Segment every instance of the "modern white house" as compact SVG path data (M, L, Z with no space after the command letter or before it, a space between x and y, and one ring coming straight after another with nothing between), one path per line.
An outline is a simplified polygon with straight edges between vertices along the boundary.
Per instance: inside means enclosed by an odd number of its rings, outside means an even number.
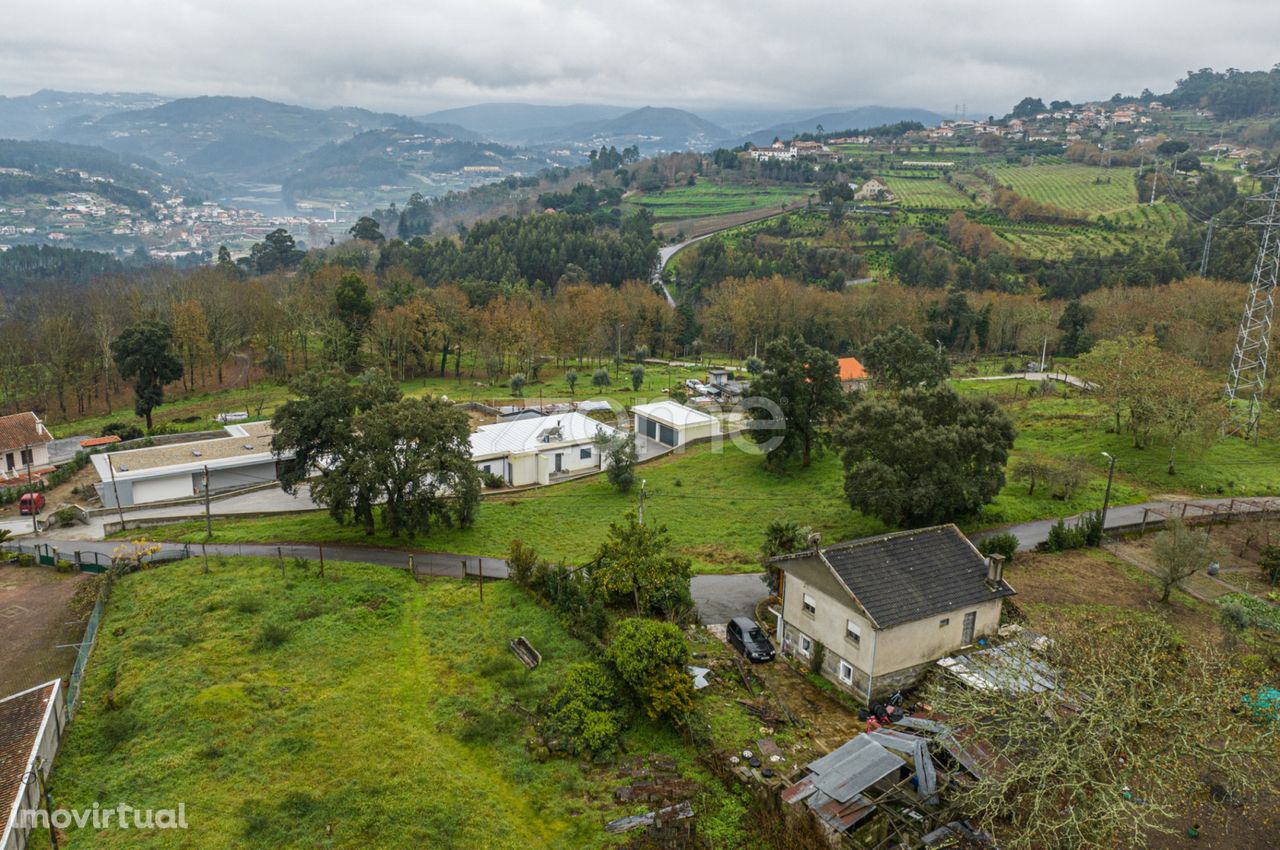
M598 434L611 439L622 436L622 431L577 412L566 412L552 415L513 420L479 427L471 436L472 460L480 471L500 476L510 487L550 483L555 477L604 468L604 455L594 443Z
M633 406L632 411L635 433L666 446L674 448L696 441L716 436L721 433L719 420L707 413L687 407L674 401L669 400Z
M54 439L34 412L25 412L0 417L0 482L15 479L26 479L29 464L32 475L38 475L51 471L47 444Z
M95 455L91 458L100 480L95 486L105 507L123 507L188 498L205 494L205 468L208 472L208 491L212 493L238 489L277 480L279 463L290 458L278 456L270 449L273 432L268 421L226 425L227 437L150 447Z

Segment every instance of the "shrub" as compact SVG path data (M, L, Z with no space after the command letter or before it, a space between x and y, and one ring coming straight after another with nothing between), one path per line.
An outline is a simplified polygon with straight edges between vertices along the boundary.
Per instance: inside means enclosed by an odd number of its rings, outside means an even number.
M243 614L251 614L256 613L261 610L262 605L259 598L248 593L243 593L234 599L232 604L236 611Z
M142 429L135 424L126 422L111 422L104 426L99 434L102 436L119 436L122 441L128 441L141 438L145 435Z
M809 661L809 672L819 676L821 675L825 658L825 646L821 642L815 641L813 647L813 651Z
M507 558L510 577L517 584L524 587L528 587L533 576L538 560L536 552L533 548L524 544L519 538L512 540L510 551Z
M1007 532L1002 532L985 537L978 545L979 551L984 555L998 554L1004 556L1007 562L1011 563L1015 556L1019 546L1019 540L1014 534Z
M254 643L254 650L268 650L277 648L287 642L290 636L290 630L278 624L272 623L263 627Z
M492 489L498 489L506 486L506 481L498 474L490 472L481 471L479 475L483 486Z
M514 396L523 396L523 390L527 383L527 379L524 373L517 373L512 375L509 381L511 391Z
M629 618L621 621L607 650L607 656L617 671L621 680L635 695L650 718L665 717L680 723L692 708L692 682L686 671L690 656L689 647L680 629L673 624L642 618Z
M624 703L621 691L612 673L605 666L592 662L581 662L570 666L564 673L562 685L549 702L544 713L544 730L548 736L559 740L561 748L575 755L590 755L598 759L608 758L616 750L623 728L622 708Z
M1085 516L1075 525L1068 527L1063 519L1059 519L1057 523L1051 527L1047 539L1037 547L1043 551L1060 552L1090 546L1100 545L1102 537L1102 520L1100 511Z

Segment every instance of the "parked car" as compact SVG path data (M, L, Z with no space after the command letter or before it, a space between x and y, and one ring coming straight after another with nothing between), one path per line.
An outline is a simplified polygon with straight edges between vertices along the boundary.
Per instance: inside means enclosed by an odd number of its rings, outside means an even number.
M727 624L727 635L729 644L740 651L749 660L754 663L760 663L775 660L775 649L768 637L755 621L744 617L735 617Z
M35 492L23 494L19 500L19 509L21 515L39 514L45 506L45 497L43 493Z

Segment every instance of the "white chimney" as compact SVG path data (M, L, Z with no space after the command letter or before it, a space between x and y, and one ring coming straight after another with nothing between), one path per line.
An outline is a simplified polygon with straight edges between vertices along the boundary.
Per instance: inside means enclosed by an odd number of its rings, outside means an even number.
M987 572L987 583L993 589L998 588L1002 581L1005 557L1000 554L993 553L985 557L988 569Z

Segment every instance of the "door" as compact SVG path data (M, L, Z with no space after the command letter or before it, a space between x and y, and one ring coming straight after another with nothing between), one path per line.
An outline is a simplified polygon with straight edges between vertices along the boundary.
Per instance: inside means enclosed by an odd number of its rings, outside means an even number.
M558 453L554 455L554 472L559 473L563 471L563 453Z
M975 629L976 617L976 612L969 612L964 615L963 626L962 645L968 645L973 642Z
M15 459L13 453L8 453L6 456L6 469L11 472L15 466Z

